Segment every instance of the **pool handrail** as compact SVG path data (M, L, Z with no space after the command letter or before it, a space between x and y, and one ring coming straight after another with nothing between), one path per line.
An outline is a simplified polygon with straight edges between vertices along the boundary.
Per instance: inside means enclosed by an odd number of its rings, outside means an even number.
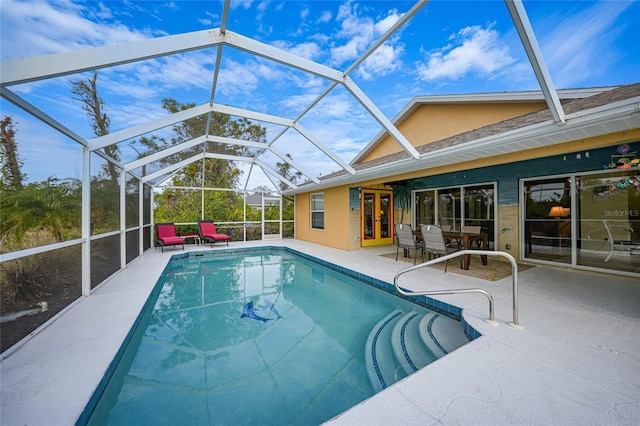
M397 291L402 295L410 297L417 296L425 296L455 294L466 293L479 293L483 294L488 298L489 304L489 317L487 320L490 324L497 325L495 318L495 303L492 295L484 289L476 288L441 290L420 291L418 292L406 291L401 288L398 283L400 276L412 271L428 266L455 258L462 255L500 256L508 259L512 266L512 293L513 307L512 311L513 319L509 324L516 328L523 328L518 321L518 296L517 273L517 263L514 257L508 253L500 251L478 250L460 250L417 265L400 270L394 277L394 285Z

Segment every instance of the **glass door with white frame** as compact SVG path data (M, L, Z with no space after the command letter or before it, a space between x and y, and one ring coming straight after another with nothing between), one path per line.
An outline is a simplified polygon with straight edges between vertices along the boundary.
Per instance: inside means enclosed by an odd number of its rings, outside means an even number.
M438 219L438 224L441 225L444 230L461 230L461 220L462 216L460 198L460 188L445 188L447 189L438 190L438 207L437 211Z
M563 176L526 182L524 186L524 248L525 258L542 260L552 262L571 263L571 180L569 176Z
M577 240L578 250L577 263L582 266L612 269L619 271L640 272L640 172L625 171L615 173L609 172L577 176L577 191L579 195L577 205L579 213L577 224Z
M494 218L495 214L494 208L495 188L494 184L485 184L487 185L472 186L463 188L464 198L464 221L463 230L471 226L475 227L480 226L480 232L488 235L489 249L493 249L495 236L495 222Z

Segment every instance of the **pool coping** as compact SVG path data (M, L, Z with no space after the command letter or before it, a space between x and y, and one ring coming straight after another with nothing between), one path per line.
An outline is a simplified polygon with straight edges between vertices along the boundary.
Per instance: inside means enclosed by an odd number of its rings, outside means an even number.
M483 287L492 292L496 300L497 327L485 324L486 302L470 296L444 296L437 299L463 307L463 319L484 335L326 422L330 424L472 424L546 423L639 424L640 418L640 285L634 280L607 275L536 266L519 274L521 331L508 326L511 307L509 284L503 281L483 282L451 273L445 274L425 271L412 280L417 290L450 288L452 283ZM2 424L59 425L75 423L132 325L169 259L177 250L162 253L151 250L94 290L91 296L82 298L1 362ZM338 265L369 273L388 283L404 264L379 257L394 247L347 252L296 240L279 242L242 244L234 243L236 247L274 245L290 247ZM192 245L186 250L202 250Z

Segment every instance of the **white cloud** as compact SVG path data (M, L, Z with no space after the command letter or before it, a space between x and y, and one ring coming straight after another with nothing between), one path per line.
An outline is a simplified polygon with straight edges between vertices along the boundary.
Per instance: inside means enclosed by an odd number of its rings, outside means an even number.
M362 37L354 37L345 44L331 49L331 63L334 65L340 65L350 60L355 60L358 56L359 52L362 50L362 46L364 45Z
M478 26L469 26L450 36L451 44L428 54L427 62L418 65L418 71L420 79L430 81L440 79L456 80L470 73L475 72L485 76L497 72L514 63L514 59L510 56L508 47L501 41L499 33L490 26L486 28Z
M250 8L253 2L253 0L232 0L230 4L230 8L233 10L234 9L241 8L246 10Z
M348 2L340 6L336 19L341 22L341 27L336 36L339 39L347 39L346 43L342 45L337 45L331 49L331 65L341 65L347 61L354 60L358 57L359 53L365 50L373 39L375 32L375 22L371 18L358 16L358 11L359 7L357 3Z
M381 20L375 23L375 29L378 34L383 34L391 28L402 16L402 15L398 13L397 9L392 9L388 14L388 15Z
M96 12L96 16L101 19L109 19L113 18L113 15L111 11L103 2L99 2L98 5L98 9Z
M254 71L254 66L251 66L247 63L241 63L234 61L227 61L224 68L220 70L219 77L218 89L222 94L231 95L251 91L257 86L259 81L258 77Z
M325 23L330 22L330 21L332 17L332 12L330 11L323 11L317 21L319 23Z
M95 46L128 42L147 38L147 35L139 31L132 30L121 24L103 25L89 20L82 16L84 11L82 7L70 2L58 2L54 3L38 2L31 2L27 3L10 0L3 0L1 17L2 31L2 59L11 59L70 51ZM110 13L102 3L97 15L106 16Z
M270 3L270 1L263 1L258 4L257 9L258 11L263 12L267 9Z
M359 75L366 80L372 80L376 77L386 75L390 73L399 71L402 67L401 57L404 52L404 46L401 44L394 45L384 44L377 49L358 69Z
M322 54L322 50L319 44L315 42L303 42L298 44L294 44L287 41L277 41L271 44L283 50L287 51L296 55L310 60L315 60Z
M355 60L381 36L393 26L401 17L396 9L389 10L386 14L377 20L363 15L360 11L360 4L349 2L340 7L336 20L341 21L341 28L336 35L338 39L345 39L344 44L335 44L331 49L331 58L330 63L336 67ZM401 58L405 51L403 44L399 42L399 37L397 35L386 42L384 46L378 48L358 69L358 75L366 80L370 80L377 76L385 75L398 70L402 68Z

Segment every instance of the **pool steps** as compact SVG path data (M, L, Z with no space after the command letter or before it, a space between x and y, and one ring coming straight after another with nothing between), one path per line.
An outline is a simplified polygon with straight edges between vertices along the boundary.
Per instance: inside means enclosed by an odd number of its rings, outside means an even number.
M377 323L370 332L365 346L365 362L370 382L376 393L441 357L463 345L469 341L464 333L462 324L458 321L435 312L420 314L414 311L405 313L400 310L394 310Z
M428 348L439 358L460 347L469 342L469 340L465 334L461 323L446 316L434 312L423 316L420 321L419 330L419 334L421 339Z
M421 315L412 311L400 318L393 328L391 343L396 359L400 361L401 366L407 375L412 374L420 368L437 359L433 352L424 348L428 348L423 340L422 341L419 327L422 325Z

